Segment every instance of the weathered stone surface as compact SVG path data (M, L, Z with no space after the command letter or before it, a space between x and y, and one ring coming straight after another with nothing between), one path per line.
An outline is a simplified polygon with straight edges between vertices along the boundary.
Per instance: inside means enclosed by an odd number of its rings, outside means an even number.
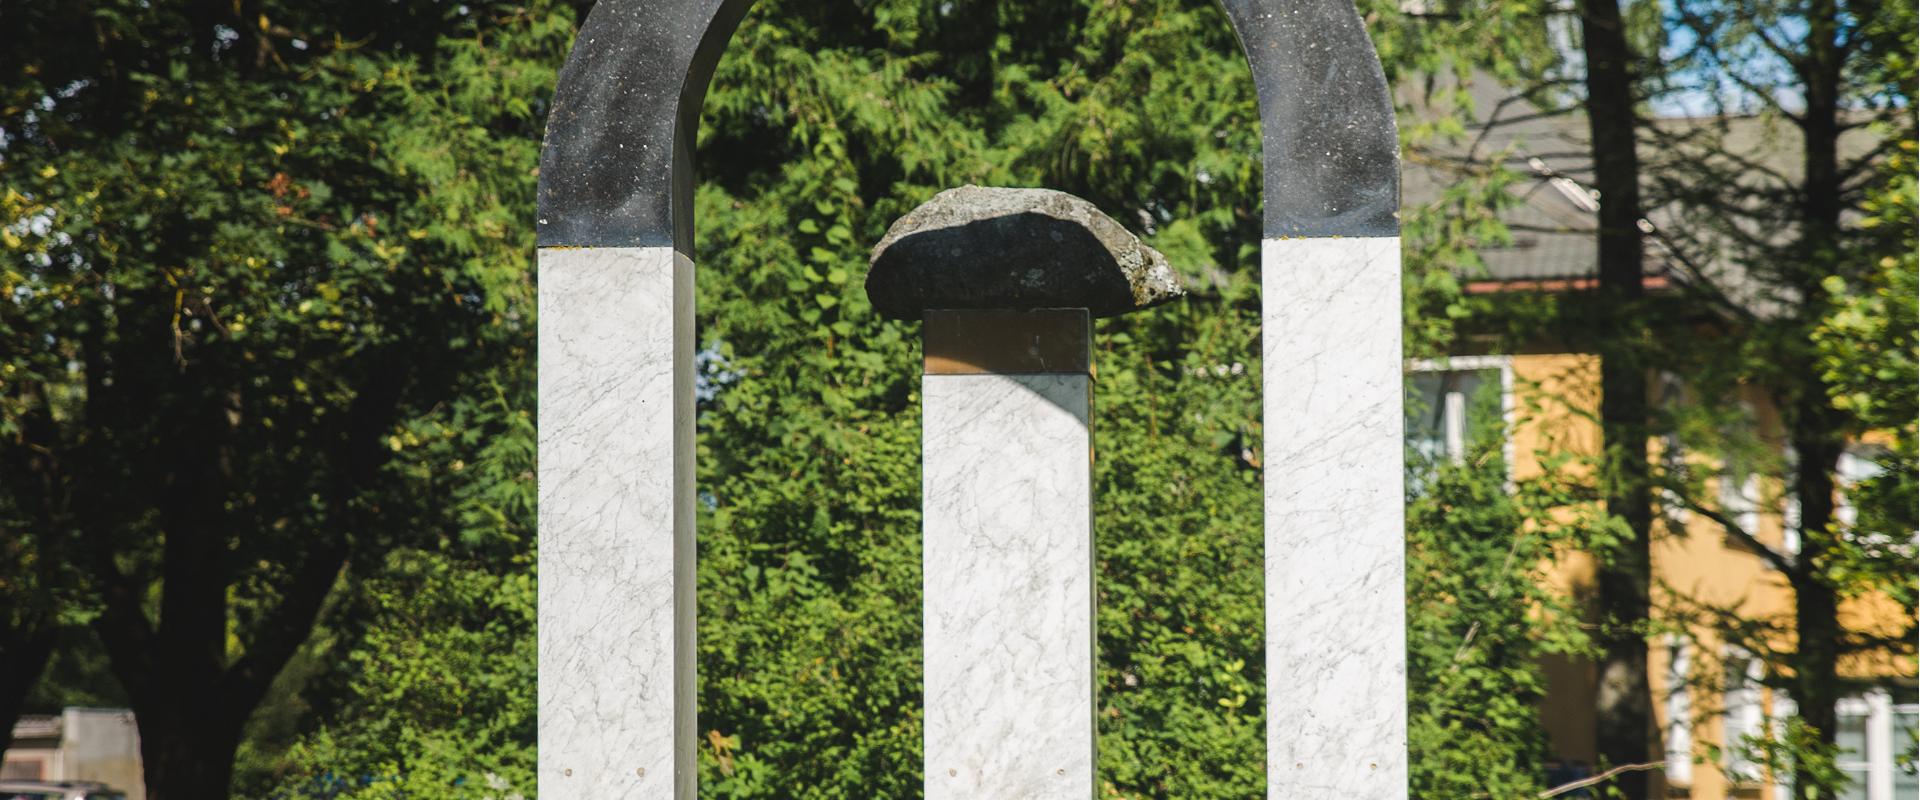
M1041 189L991 188L968 185L943 192L896 221L873 250L866 287L870 300L882 315L898 319L919 319L926 309L1019 309L1082 307L1097 317L1114 316L1168 302L1185 294L1179 278L1162 254L1142 242L1087 201L1063 192Z

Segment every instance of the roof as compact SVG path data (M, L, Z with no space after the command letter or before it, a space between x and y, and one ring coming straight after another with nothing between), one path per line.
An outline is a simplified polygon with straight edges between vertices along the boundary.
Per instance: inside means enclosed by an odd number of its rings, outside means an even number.
M49 715L22 715L13 727L13 739L17 740L44 739L58 739L63 733L63 722L61 716Z
M1571 288L1597 277L1596 215L1599 194L1589 186L1593 173L1587 117L1580 108L1554 109L1513 92L1482 75L1469 88L1478 120L1459 138L1410 150L1403 164L1404 207L1424 205L1438 200L1445 188L1460 181L1466 169L1500 158L1503 165L1528 177L1508 190L1519 203L1502 216L1514 239L1509 245L1484 247L1478 251L1487 268L1484 276L1466 276L1500 284L1536 284L1543 288ZM1796 180L1802 168L1798 130L1781 119L1761 116L1665 117L1654 122L1661 134L1682 135L1692 132L1711 132L1721 149L1740 154L1755 166L1787 180ZM1676 266L1670 245L1694 252L1702 242L1687 239L1678 206L1651 207L1646 213L1646 272L1650 286L1664 283ZM1650 175L1665 163L1696 157L1681 147L1655 148L1642 139L1641 157ZM1715 263L1704 268L1724 279L1733 265ZM1864 151L1858 142L1842 151Z
M1502 217L1513 233L1513 242L1507 246L1482 248L1479 253L1487 266L1487 277L1499 280L1564 280L1595 275L1594 213L1598 206L1585 183L1592 173L1583 114L1544 115L1540 107L1506 91L1488 78L1476 82L1472 96L1479 121L1460 139L1410 152L1403 169L1404 205L1426 205L1439 199L1446 188L1462 180L1466 162L1488 159L1508 151L1507 166L1531 174L1534 178L1510 189L1519 203Z

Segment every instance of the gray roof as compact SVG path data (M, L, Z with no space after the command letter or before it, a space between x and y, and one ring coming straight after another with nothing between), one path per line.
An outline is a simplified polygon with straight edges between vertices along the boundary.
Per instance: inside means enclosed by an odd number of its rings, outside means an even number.
M1457 139L1411 149L1403 160L1403 207L1423 206L1438 199L1445 188L1463 179L1464 170L1500 157L1505 166L1529 177L1509 189L1519 203L1502 217L1512 230L1513 243L1480 249L1487 273L1466 278L1507 282L1572 280L1596 276L1596 193L1589 187L1593 173L1586 116L1578 107L1552 113L1484 77L1476 78L1471 93L1479 121ZM1647 143L1649 139L1673 139L1671 135L1710 130L1722 149L1742 156L1783 179L1794 180L1801 171L1798 131L1781 119L1758 116L1660 119L1655 122L1664 137L1642 136L1641 156L1649 174L1676 160L1698 157L1681 145L1665 148ZM1659 206L1649 208L1646 271L1650 277L1671 275L1677 265L1668 242L1692 254L1717 251L1712 242L1686 236L1679 207ZM1730 264L1694 264L1729 286L1742 283ZM1873 144L1858 138L1842 142L1843 154L1858 155Z
M55 715L22 715L15 723L11 736L17 743L23 740L36 739L58 739L62 734L64 727L62 717Z
M1578 278L1595 275L1594 204L1586 184L1593 170L1586 145L1586 121L1578 112L1546 116L1537 105L1507 93L1490 80L1477 82L1473 96L1480 123L1459 140L1410 151L1403 166L1403 205L1420 206L1436 201L1447 187L1461 180L1468 161L1482 162L1506 152L1506 166L1534 176L1509 190L1521 201L1503 217L1514 233L1511 245L1481 248L1480 254L1487 266L1486 278L1501 280L1548 280Z

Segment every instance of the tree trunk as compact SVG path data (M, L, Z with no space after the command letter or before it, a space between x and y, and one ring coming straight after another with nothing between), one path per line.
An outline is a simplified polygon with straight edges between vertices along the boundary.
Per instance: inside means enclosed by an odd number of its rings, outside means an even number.
M1836 588L1825 577L1835 505L1836 473L1845 442L1845 418L1834 408L1815 353L1806 348L1803 359L1785 374L1779 393L1784 402L1788 436L1795 449L1791 491L1799 503L1803 546L1792 579L1795 596L1795 649L1789 660L1800 719L1816 732L1819 744L1830 747L1836 742L1837 724L1836 704L1845 691L1837 671L1842 637ZM1803 227L1796 257L1800 259L1798 325L1809 337L1826 316L1827 304L1821 281L1827 274L1839 272L1843 256L1841 249L1842 182L1838 154L1843 61L1839 11L1833 0L1812 0L1807 8L1807 57L1797 68L1805 86L1806 108L1800 122L1804 142ZM1833 800L1836 790L1818 785L1804 763L1795 765L1796 796Z
M228 797L242 727L221 709L218 698L189 694L136 704L135 712L140 728L140 744L148 800L217 800Z
M6 631L4 640L0 640L0 756L4 756L11 743L13 729L24 710L26 696L37 682L51 657L56 640L56 627L50 624L30 624Z
M1837 731L1836 705L1846 691L1838 671L1843 632L1838 614L1839 594L1823 573L1833 542L1828 528L1834 522L1837 461L1845 447L1839 415L1830 405L1814 364L1809 359L1798 377L1808 385L1793 387L1799 392L1781 398L1788 435L1796 456L1788 477L1790 493L1798 500L1802 544L1792 570L1787 575L1794 594L1794 646L1784 660L1791 674L1784 676L1801 721L1811 728L1822 746L1833 746ZM1795 797L1817 800L1835 800L1835 790L1818 782L1822 773L1803 761L1794 764Z
M60 577L65 554L58 544L62 536L60 473L58 459L48 456L59 449L59 437L46 387L28 379L7 387L10 401L25 409L16 419L18 426L5 459L0 461L0 480L27 500L16 509L25 517L0 528L0 569L12 571L0 600L13 607L11 611L0 611L0 757L11 747L13 729L24 710L26 696L38 682L53 654L60 630L58 619L65 586Z
M1806 533L1796 567L1789 576L1794 595L1795 646L1787 660L1792 673L1788 678L1789 691L1798 707L1797 716L1814 731L1821 746L1833 746L1838 728L1836 706L1846 690L1838 671L1843 632L1838 614L1839 595L1822 573L1831 540L1824 533L1832 522L1835 508L1835 472L1844 444L1837 432L1835 413L1822 392L1804 396L1797 407L1789 406L1790 436L1797 455L1791 489L1800 504L1801 529ZM1795 796L1823 800L1835 800L1836 790L1818 783L1819 772L1803 762L1794 764Z
M149 618L149 594L144 581L127 575L110 562L100 564L104 607L96 623L116 675L129 693L139 731L149 800L221 800L226 798L242 727L253 706L236 704L229 681L230 591L234 572L227 534L231 521L226 511L232 470L227 454L226 413L216 403L207 403L170 410L167 424L159 431L158 450L171 456L152 469L160 490L154 502L161 557L158 566L158 618ZM204 366L196 378L212 384L222 377ZM174 378L163 371L158 379L143 375L158 385Z
M210 392L212 399L171 410L155 451L167 454L141 469L157 487L153 532L161 537L158 574L127 573L109 557L92 564L101 589L102 612L93 623L106 646L113 671L130 695L141 738L149 800L221 800L228 797L236 754L246 724L276 676L306 640L350 553L345 533L320 533L303 541L304 551L287 554L275 599L252 607L251 635L234 636L231 595L236 573L230 533L238 523L227 509L236 480L230 430L235 423L224 395ZM375 371L338 421L327 462L337 482L329 499L340 531L360 529L368 520L354 515L353 500L374 483L389 453L378 434L393 423L406 376L398 369ZM196 367L195 379L204 385L231 385L212 363ZM158 579L158 618L151 615L151 588ZM159 386L175 377L165 374L146 378ZM112 389L125 392L136 382L128 378ZM113 541L98 530L98 541Z
M1648 648L1641 625L1649 615L1651 502L1647 445L1649 431L1646 368L1639 355L1644 271L1632 56L1617 0L1586 0L1582 16L1582 41L1587 64L1587 108L1599 201L1597 329L1601 359L1601 423L1607 453L1604 480L1608 513L1625 521L1632 534L1602 555L1596 583L1602 653L1595 704L1597 749L1606 767L1642 763L1652 758L1652 703L1647 671ZM1615 783L1627 798L1648 798L1646 772L1624 772Z
M1797 646L1794 658L1796 673L1793 677L1791 690L1799 706L1798 717L1816 732L1822 745L1833 746L1837 729L1836 705L1845 691L1837 675L1840 633L1835 592L1814 578L1796 581L1795 600ZM1816 773L1809 770L1806 763L1796 763L1793 780L1796 787L1817 787ZM1831 787L1821 787L1812 797L1816 800L1834 800L1836 793ZM1803 792L1796 792L1795 797L1809 797Z

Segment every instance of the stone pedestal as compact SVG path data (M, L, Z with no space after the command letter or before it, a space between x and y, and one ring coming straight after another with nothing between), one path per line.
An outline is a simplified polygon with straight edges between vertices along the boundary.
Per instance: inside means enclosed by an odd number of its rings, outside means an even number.
M930 800L998 798L1086 800L1094 795L1094 602L1091 478L1089 324L1085 310L926 312L926 374L923 386L923 437L925 608L925 795Z
M1268 796L1274 800L1390 800L1407 797L1404 555L1403 403L1398 238L1268 239L1263 246L1263 328Z
M644 248L549 248L539 251L539 667L538 782L542 797L597 800L694 797L694 621L692 303L691 264L667 247Z

